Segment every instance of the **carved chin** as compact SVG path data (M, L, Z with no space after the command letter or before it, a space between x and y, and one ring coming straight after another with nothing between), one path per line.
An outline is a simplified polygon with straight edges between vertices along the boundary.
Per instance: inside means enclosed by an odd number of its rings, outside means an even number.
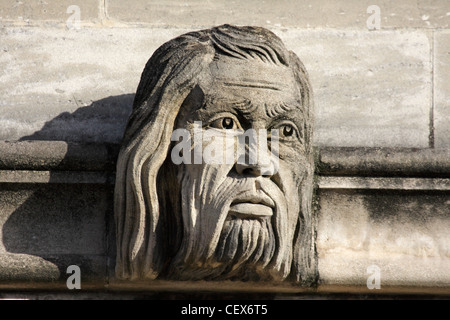
M217 247L214 256L217 261L222 264L222 272L217 278L231 279L235 278L239 279L254 280L262 279L262 272L273 258L275 250L275 235L270 218L246 219L231 217L225 221Z
M277 216L253 218L240 218L229 214L223 224L220 236L211 256L206 261L200 258L195 261L189 258L185 251L177 256L185 258L179 259L172 271L172 278L183 280L239 280L243 281L270 280L283 280L288 274L290 270L291 260L289 237L279 236L283 229L286 230L287 226L278 224L285 219L277 219Z

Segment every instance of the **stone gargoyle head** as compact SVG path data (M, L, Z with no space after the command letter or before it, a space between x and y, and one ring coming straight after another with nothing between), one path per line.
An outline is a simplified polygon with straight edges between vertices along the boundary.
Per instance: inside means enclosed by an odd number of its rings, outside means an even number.
M317 277L314 223L312 207L314 164L312 148L313 114L312 92L306 70L297 56L287 49L275 34L265 28L224 25L182 35L162 45L151 57L144 69L124 136L117 166L115 197L115 218L117 243L116 276L120 279L229 280L258 281L279 281L288 279L306 284L314 282ZM258 147L265 148L265 156L250 156Z

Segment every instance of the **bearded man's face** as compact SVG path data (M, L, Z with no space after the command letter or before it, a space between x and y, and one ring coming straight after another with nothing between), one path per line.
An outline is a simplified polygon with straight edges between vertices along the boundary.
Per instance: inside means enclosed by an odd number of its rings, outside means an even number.
M240 60L222 57L211 65L210 72L187 98L177 119L176 127L187 129L194 137L197 123L201 122L201 133L214 132L215 136L226 136L227 131L263 130L268 133L265 142L270 154L267 161L236 161L225 163L183 163L176 166L179 195L183 228L183 237L179 248L169 268L169 275L177 279L196 280L200 279L219 280L229 279L250 280L283 280L290 272L293 254L293 244L300 208L300 186L305 176L308 163L304 135L306 116L301 106L302 102L293 73L289 68L259 61ZM193 140L193 147L200 142L204 152L213 141ZM276 153L271 146L274 131L278 139ZM234 154L236 148L219 148Z

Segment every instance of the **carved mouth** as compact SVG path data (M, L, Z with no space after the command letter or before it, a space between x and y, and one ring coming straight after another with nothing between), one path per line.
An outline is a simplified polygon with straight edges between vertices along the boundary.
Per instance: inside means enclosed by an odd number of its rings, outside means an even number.
M268 217L273 215L273 209L275 208L275 204L272 199L262 192L245 192L240 195L234 199L230 206L229 215L233 217L242 218L259 218Z

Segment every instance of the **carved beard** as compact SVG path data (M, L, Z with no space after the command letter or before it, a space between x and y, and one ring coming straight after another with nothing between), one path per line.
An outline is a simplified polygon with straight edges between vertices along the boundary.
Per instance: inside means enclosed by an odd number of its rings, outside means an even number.
M277 185L270 178L260 177L245 177L234 175L231 165L206 165L185 165L177 177L181 187L181 203L183 226L183 238L179 249L169 268L169 278L183 280L235 280L283 280L290 272L292 256L292 244L296 226L299 206L298 191L294 191L295 196L289 201ZM229 215L230 204L236 196L245 191L259 191L269 196L276 203L272 216L259 218L237 218Z
M269 263L273 257L275 250L275 235L270 218L256 219L242 219L234 217L225 221L214 256L216 260L223 263L226 267L221 276L225 278L235 278L247 280L258 280L265 277L261 272Z

